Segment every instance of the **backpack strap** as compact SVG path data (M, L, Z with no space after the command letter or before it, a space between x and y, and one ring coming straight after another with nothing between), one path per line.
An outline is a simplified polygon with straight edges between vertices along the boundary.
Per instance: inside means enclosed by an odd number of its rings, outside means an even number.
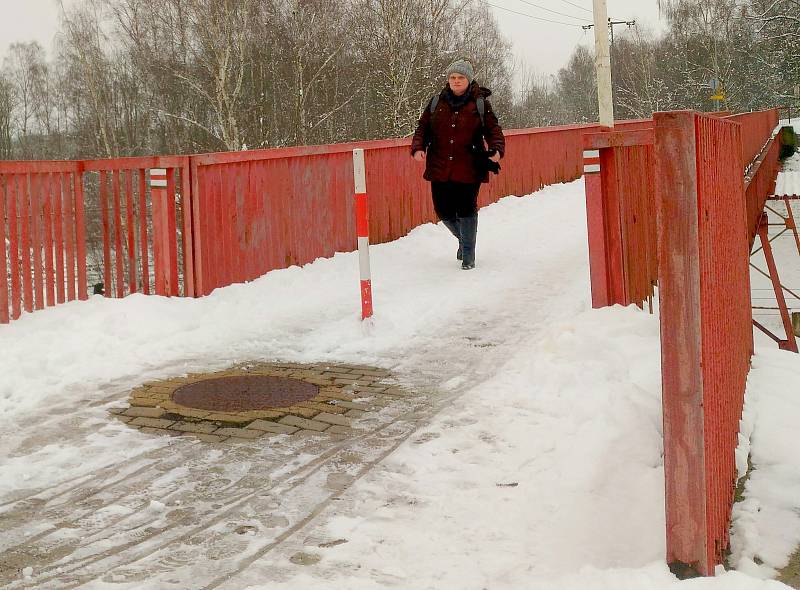
M440 96L437 94L432 97L429 108L429 110L432 116L434 114L439 101Z
M476 100L476 107L481 121L481 125L485 127L485 98L482 96L478 96ZM440 98L438 94L432 97L429 108L429 111L432 117L434 114Z

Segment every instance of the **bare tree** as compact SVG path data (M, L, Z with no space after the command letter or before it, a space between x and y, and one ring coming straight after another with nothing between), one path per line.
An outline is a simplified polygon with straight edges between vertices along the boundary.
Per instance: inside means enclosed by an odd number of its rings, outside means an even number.
M40 131L37 127L35 117L37 109L37 91L41 90L42 80L46 75L46 66L43 48L36 42L10 44L9 53L4 62L5 75L13 86L15 97L15 120L19 137L20 157L32 157L31 143L29 136Z
M101 0L87 0L62 15L63 35L60 58L65 63L71 98L76 104L72 111L74 125L79 134L84 129L84 149L99 156L112 157L119 155L121 150L114 124L114 110L115 99L111 56L107 55L106 49L113 46L104 29L105 18L104 5Z
M0 159L11 159L14 155L13 132L13 126L15 106L15 94L13 85L4 75L0 73Z

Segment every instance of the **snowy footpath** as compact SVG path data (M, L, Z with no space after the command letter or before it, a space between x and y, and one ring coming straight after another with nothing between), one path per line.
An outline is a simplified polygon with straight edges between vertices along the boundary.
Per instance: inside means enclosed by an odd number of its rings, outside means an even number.
M456 242L441 225L426 224L399 241L371 248L376 316L370 326L359 322L357 253L346 254L273 273L249 284L231 286L199 300L133 296L117 301L97 297L28 316L0 330L0 583L4 588L185 589L538 589L787 588L771 579L800 542L800 359L760 339L749 382L740 463L750 454L753 469L733 524L732 572L720 569L716 578L679 582L662 562L665 547L658 318L636 308L590 310L583 183L579 181L520 198L508 197L480 212L476 271L462 272L455 258ZM124 404L129 390L148 380L217 369L245 360L355 363L385 368L419 396L381 411L380 426L340 442L288 437L219 444L144 434L113 420L107 410Z

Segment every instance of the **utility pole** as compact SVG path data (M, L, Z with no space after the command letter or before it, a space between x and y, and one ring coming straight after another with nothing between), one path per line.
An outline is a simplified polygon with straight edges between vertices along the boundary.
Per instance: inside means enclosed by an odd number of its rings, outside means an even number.
M614 27L618 25L626 25L629 27L637 25L635 20L623 21L614 21L607 16L606 5L606 0L601 1L603 15L599 15L597 8L598 2L595 0L594 9L594 17L595 23L581 26L584 31L595 27L595 58L598 80L598 96L600 103L600 123L605 126L603 115L603 99L601 93L601 69L600 36L605 38L606 51L608 54L608 94L611 98L607 99L611 102L611 114L609 119L611 123L608 127L613 127L613 97L611 89L611 52L608 48L608 37L599 33L602 29L600 25L603 21L607 22L611 45L613 48L614 36Z
M614 124L610 57L609 38L604 25L609 21L607 13L607 0L593 0L593 16L595 32L595 61L597 80L599 111L599 122L602 127L613 128Z

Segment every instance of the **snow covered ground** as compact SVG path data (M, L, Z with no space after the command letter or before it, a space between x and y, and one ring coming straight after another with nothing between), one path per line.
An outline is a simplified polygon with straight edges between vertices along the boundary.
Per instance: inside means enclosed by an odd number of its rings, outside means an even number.
M359 321L357 254L343 254L305 266L274 272L249 284L229 287L197 300L134 296L119 301L98 297L33 314L0 330L0 581L9 587L74 588L374 589L634 589L691 588L762 589L787 587L765 579L784 563L800 538L800 461L795 438L800 417L800 359L761 339L749 382L744 434L754 467L734 523L734 564L747 573L720 571L716 578L678 582L665 567L658 319L636 308L590 309L582 181L547 188L527 198L507 198L481 211L476 271L462 272L455 259L456 243L443 227L429 224L392 243L371 248L376 319L367 327ZM360 363L389 368L405 384L427 395L421 406L388 411L390 429L330 451L288 439L269 448L249 443L219 448L186 439L149 436L109 420L107 408L123 403L130 388L154 378L220 368L241 360ZM25 570L11 578L2 570L4 555ZM331 491L332 476L348 476L347 484ZM247 535L232 531L245 523Z

